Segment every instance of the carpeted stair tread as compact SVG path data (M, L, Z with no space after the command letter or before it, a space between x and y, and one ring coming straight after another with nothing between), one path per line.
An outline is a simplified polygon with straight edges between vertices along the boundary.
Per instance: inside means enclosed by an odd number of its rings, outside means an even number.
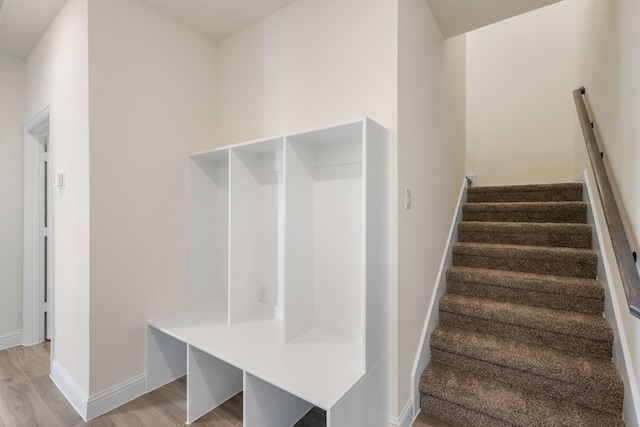
M472 187L467 190L467 203L484 202L522 202L553 201L582 201L582 196L583 188L581 183L555 183L554 184L520 185L498 186Z
M499 302L488 299L445 293L440 300L440 311L456 313L468 316L537 329L546 330L566 335L572 335L593 340L612 342L613 338L611 327L602 316L585 314L510 303Z
M570 353L595 357L610 358L613 334L610 326L601 315L587 315L579 313L517 304L449 293L445 293L439 301L440 322L442 326L466 329L477 332L488 333L510 339L543 345Z
M591 239L592 231L590 226L586 224L566 223L543 223L521 222L494 222L464 221L458 225L458 241L463 242L510 244L520 245L562 247L585 248L591 249Z
M621 412L624 396L624 385L611 360L571 355L556 350L527 343L504 339L488 334L480 334L467 331L439 326L434 331L431 337L432 361L496 379L534 391L569 400L575 403L615 414Z
M584 202L570 201L568 202L527 202L505 203L467 203L462 207L463 215L463 221L511 222L564 223L586 223L587 215L587 206Z
M460 426L519 426L523 427L536 426L553 426L614 427L625 426L621 416L599 411L538 393L534 393L516 386L512 386L496 380L476 375L472 373L431 362L420 378L421 408L425 413L441 414L445 413L438 406L442 401L450 412L444 420ZM458 419L458 413L452 404L465 409ZM477 413L476 418L471 411Z
M510 302L570 311L576 311L587 314L602 314L604 307L604 288L597 280L553 275L548 275L492 269L461 266L452 266L447 271L447 292L479 297L484 297L504 302Z
M535 246L510 245L459 242L453 245L453 264L474 267L479 267L544 274L589 278L595 278L597 274L597 254L589 249L559 248Z

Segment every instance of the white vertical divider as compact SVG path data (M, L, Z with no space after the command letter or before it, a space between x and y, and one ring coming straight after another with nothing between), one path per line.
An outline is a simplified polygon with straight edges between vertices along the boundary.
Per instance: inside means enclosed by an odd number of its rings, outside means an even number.
M244 391L243 395L244 403L244 408L243 425L250 427L289 427L293 425L307 413L314 405L277 387L259 378L245 372L244 379Z
M188 174L189 184L188 190L189 288L189 307L216 302L222 307L226 307L228 293L228 150L221 150L189 160Z
M194 347L189 346L188 357L187 397L187 425L191 423L240 392L243 387L243 371Z
M365 142L364 165L363 169L365 186L365 204L364 221L366 225L366 230L364 234L365 244L365 279L362 300L365 301L364 320L365 334L365 366L368 373L373 365L388 352L388 315L389 249L388 182L388 130L367 118L364 122Z
M259 198L259 183L253 172L258 168L257 159L238 149L234 148L230 151L230 188L229 231L230 235L229 244L229 323L235 323L257 312L259 308L258 263L258 253L256 244L258 232Z
M285 250L285 340L289 341L313 327L313 292L314 284L313 263L314 215L313 178L311 171L313 164L313 153L311 147L299 144L295 145L286 139L285 146L285 201L286 223Z
M187 374L187 344L168 335L151 326L147 326L147 392L154 390Z

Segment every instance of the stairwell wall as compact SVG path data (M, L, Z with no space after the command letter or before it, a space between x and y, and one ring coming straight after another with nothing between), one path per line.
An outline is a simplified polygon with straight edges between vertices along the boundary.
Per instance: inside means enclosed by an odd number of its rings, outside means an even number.
M572 147L572 121L575 109L570 95L572 90L571 67L572 18L570 5L564 1L467 33L467 172L478 174L478 185L530 184L571 181L575 176L571 175Z
M572 71L574 89L584 85L586 89L586 100L600 149L604 152L605 164L632 250L640 252L640 153L640 80L640 53L637 48L637 41L640 37L640 3L633 0L570 0L576 19L574 49L576 53ZM629 313L623 288L616 273L612 283L620 316L618 331L628 343L628 369L633 383L640 384L640 321ZM590 167L583 137L577 117L574 112L573 153L574 174ZM640 407L638 398L636 394L636 405Z
M399 1L398 104L398 281L395 326L391 334L392 340L398 340L392 346L398 352L397 383L391 385L397 389L394 403L400 411L396 425L408 425L413 419L415 407L420 402L413 402L411 378L414 361L422 336L423 321L426 317L432 293L437 281L443 249L446 245L451 221L455 211L459 189L465 170L465 70L466 42L465 35L445 40L427 3L422 0ZM405 188L411 189L411 209L406 209L404 203Z
M3 337L9 334L19 334L22 329L22 301L23 197L23 127L27 119L26 92L26 65L24 60L0 54L0 137L0 207L0 299L0 349L3 349Z

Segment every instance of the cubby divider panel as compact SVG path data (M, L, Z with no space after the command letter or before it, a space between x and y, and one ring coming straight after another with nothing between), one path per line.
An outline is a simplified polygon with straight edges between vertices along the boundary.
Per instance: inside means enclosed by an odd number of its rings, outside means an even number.
M153 327L147 326L147 392L154 390L167 384L187 374L187 345L183 342Z

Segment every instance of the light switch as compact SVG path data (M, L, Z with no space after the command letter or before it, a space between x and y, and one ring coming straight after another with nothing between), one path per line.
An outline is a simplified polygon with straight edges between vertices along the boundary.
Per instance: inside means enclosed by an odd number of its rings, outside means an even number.
M53 183L54 187L60 188L64 188L64 172L60 172L53 175Z

